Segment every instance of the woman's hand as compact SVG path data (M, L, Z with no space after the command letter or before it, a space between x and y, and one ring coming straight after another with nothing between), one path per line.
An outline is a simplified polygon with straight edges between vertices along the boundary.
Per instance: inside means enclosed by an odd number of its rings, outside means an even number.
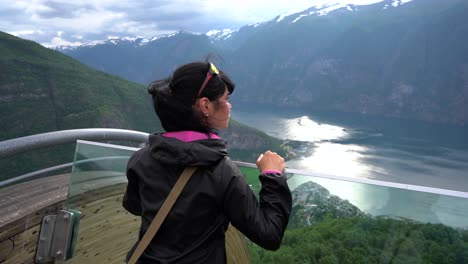
M256 162L256 164L258 168L261 172L269 170L274 170L282 172L285 168L285 163L284 159L275 152L272 152L268 150L263 154L260 155Z

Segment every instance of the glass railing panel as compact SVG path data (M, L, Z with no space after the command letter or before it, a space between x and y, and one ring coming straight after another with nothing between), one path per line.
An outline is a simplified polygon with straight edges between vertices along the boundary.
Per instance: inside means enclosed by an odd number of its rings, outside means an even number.
M288 183L291 189L297 192L306 190L309 195L324 191L327 195L335 196L340 199L359 208L362 212L375 216L384 216L397 218L410 219L417 221L447 225L453 227L468 228L468 195L466 198L446 195L440 193L436 193L439 189L433 189L434 193L419 191L405 189L407 185L401 184L391 184L384 182L379 182L380 185L371 184L304 175L295 173L289 178ZM394 185L394 187L384 185ZM421 190L426 189L421 186Z
M72 197L79 195L82 200L85 196L94 195L90 190L95 190L103 187L126 182L125 170L129 157L133 154L136 149L129 147L98 143L83 141L78 141L77 143L75 156L72 169L72 176L70 180L69 202L73 201Z
M468 195L451 196L443 193L414 191L388 183L371 184L357 181L350 181L323 176L318 177L288 169L288 182L293 195L293 211L281 248L277 251L266 251L249 242L249 251L253 263L468 263ZM125 167L129 156L136 150L131 148L123 148L111 145L79 142L70 187L70 193L67 205L82 212L79 235L75 256L67 262L122 263L127 252L136 240L140 222L139 218L128 214L121 206L122 197L126 186ZM255 193L259 192L258 170L253 164L237 163Z
M81 217L74 257L66 261L72 263L123 263L128 251L137 239L138 231L140 222L138 218L126 212L122 205L122 200L127 184L125 173L127 161L134 152L135 148L83 141L78 141L77 145L67 201L67 208L81 212Z
M258 196L259 192L260 192L261 186L259 179L258 180L259 175L259 171L256 167L250 166L251 167L245 166L249 164L244 164L239 166L239 168L244 175L247 181L247 182L257 196Z
M12 156L0 158L0 169L2 173L0 175L0 189L5 186L17 183L30 181L30 180L52 176L64 173L70 173L71 165L65 166L64 165L72 162L75 145L74 143L46 147L23 153L19 153Z
M403 189L404 185L393 184L382 182L378 185L319 177L295 173L288 175L288 182L293 195L293 209L289 224L281 247L277 252L265 251L254 245L250 247L253 263L468 263L468 194L461 193L460 198L438 193L432 193Z

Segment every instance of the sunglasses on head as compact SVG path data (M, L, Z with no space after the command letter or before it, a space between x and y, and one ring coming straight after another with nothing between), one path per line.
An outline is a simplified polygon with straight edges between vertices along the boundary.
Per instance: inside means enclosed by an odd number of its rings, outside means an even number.
M210 66L206 76L202 85L198 93L197 97L199 97L201 95L207 84L215 75L219 75L220 73L217 68L216 68L214 64L210 63Z

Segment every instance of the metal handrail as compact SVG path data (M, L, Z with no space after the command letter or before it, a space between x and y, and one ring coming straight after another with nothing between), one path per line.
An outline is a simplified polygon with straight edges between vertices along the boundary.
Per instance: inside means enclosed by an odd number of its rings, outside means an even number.
M375 180L366 178L348 177L350 176L333 175L311 171L295 169L286 168L285 173L289 174L309 176L313 177L329 179L333 180L364 184L386 187L402 189L405 190L422 192L456 197L464 198L468 199L468 192L458 191L432 187L423 186L408 184L385 181ZM244 162L238 161L234 161L235 164L239 166L252 168L256 168L255 164Z
M81 164L90 163L102 160L128 159L128 157L118 156L114 156L110 157L103 157L83 160L72 162L67 163L51 167L39 170L32 172L26 174L2 181L0 181L0 189L26 180L30 180L37 179L50 176L50 173L58 170L70 168L77 164Z
M121 129L99 128L90 128L86 129L78 129L57 131L34 135L17 138L0 142L0 159L21 153L46 147L70 143L74 142L79 139L87 140L106 141L127 141L141 143L147 143L149 135L148 133L130 130Z
M108 129L100 128L98 129L81 129L58 131L19 138L0 142L0 158L13 155L19 153L44 147L84 140L111 141L130 141L144 143L148 142L149 133L119 129ZM468 193L459 191L406 184L382 181L362 178L358 178L335 175L330 175L321 173L292 169L287 168L284 172L288 173L299 174L337 180L375 185L430 193L439 194L464 198L468 198ZM256 168L255 164L237 161L234 161L235 165L247 167ZM31 176L27 174L19 177L23 178L27 178L37 175L33 172ZM73 163L67 163L50 169L58 169L58 167L70 165ZM113 145L113 147L131 149L133 148ZM95 142L86 142L93 144L100 144ZM10 179L10 181L15 181L21 179ZM109 146L109 144L102 144Z

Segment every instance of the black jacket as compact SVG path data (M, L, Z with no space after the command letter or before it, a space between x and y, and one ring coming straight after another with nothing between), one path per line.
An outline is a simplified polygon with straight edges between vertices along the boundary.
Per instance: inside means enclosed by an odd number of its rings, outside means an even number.
M150 137L149 146L134 153L128 163L127 171L128 185L123 200L123 206L131 213L142 217L139 239L143 236L160 207L185 167L190 166L199 167L190 179L152 241L140 258L138 263L225 263L226 259L224 234L230 222L252 241L264 248L272 250L278 249L288 222L292 204L291 194L284 175L276 174L263 174L259 176L262 186L258 200L247 183L242 173L227 155L225 141L217 139L209 139L186 142L156 134ZM134 246L127 257L133 253Z

